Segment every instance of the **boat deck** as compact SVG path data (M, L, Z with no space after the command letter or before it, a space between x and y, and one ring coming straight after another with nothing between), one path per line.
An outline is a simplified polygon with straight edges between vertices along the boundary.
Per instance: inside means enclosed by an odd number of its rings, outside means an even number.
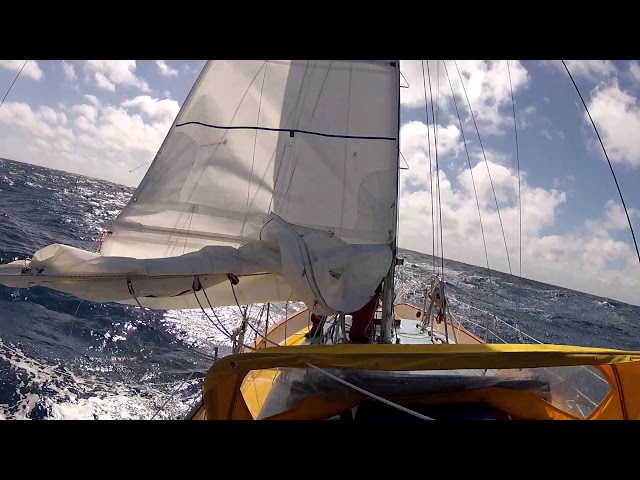
M400 344L436 344L447 343L447 340L444 332L434 328L433 334L433 338L430 330L424 331L421 330L419 321L411 319L403 319L397 319L399 324L395 328L394 332ZM296 333L301 337L298 342L292 343L290 336L286 345L310 345L315 343L319 343L319 337L315 339L309 339L303 336L305 333L300 332ZM351 325L351 316L347 315L345 318L345 328L347 335ZM452 334L448 341L448 343L452 344L457 342ZM333 322L329 322L322 330L326 332L327 328L331 328ZM327 345L335 342L327 341Z

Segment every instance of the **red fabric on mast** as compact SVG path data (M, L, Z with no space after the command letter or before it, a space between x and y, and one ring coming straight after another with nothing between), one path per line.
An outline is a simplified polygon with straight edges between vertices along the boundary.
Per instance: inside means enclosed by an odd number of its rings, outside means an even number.
M378 301L381 293L377 290L374 295L361 309L356 312L351 313L352 319L349 335L349 339L353 342L360 343L367 343L370 341L374 325L373 317L378 305Z

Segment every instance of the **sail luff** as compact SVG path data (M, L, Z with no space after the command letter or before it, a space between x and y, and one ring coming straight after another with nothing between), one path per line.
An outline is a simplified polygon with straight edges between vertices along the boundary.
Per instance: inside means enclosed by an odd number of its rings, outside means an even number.
M180 120L182 112L190 105L194 95L197 91L209 68L213 60L207 60L197 77L172 123L147 171L138 185L131 198L123 210L127 208L129 204L136 201L138 192L150 178L149 172L157 161L169 139L169 132L174 129ZM122 213L122 210L111 223L107 234L102 243L100 250L101 254L105 255L109 255L111 249L115 226L117 219Z
M388 272L384 280L384 285L382 303L381 336L382 343L391 343L392 339L393 311L393 307L395 292L395 270L396 264L398 235L397 237L398 223L399 178L400 158L400 117L401 113L400 102L400 79L401 75L400 70L400 61L396 60L397 72L397 85L395 85L395 89L397 97L397 157L396 174L397 172L396 184L393 228L392 261Z

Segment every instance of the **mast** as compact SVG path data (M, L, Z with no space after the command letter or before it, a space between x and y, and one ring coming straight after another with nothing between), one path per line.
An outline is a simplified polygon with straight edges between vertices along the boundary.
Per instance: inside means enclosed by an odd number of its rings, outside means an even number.
M393 334L392 327L394 319L393 310L395 274L395 269L397 262L397 244L398 210L399 184L400 137L400 61L396 60L397 75L396 76L397 81L395 87L397 94L397 142L398 146L396 172L397 177L396 182L394 213L394 221L392 227L392 260L390 268L384 280L381 326L381 343L391 343Z

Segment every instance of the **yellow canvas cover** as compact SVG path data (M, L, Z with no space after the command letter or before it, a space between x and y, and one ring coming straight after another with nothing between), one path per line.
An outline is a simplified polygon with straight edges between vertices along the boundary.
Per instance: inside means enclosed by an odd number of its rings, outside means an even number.
M610 392L587 419L637 419L640 414L640 352L587 347L555 345L499 344L458 345L387 345L383 344L279 347L266 348L252 353L231 355L223 358L211 367L205 379L203 393L207 419L254 419L241 391L242 382L250 371L254 380L272 376L275 368L307 368L308 362L320 368L351 368L373 370L400 371L470 369L504 369L592 365L602 372L610 386ZM425 397L420 401L484 401L519 418L548 419L573 419L578 418L556 408L530 392L514 391L500 388L486 389ZM353 396L336 403L324 401L320 398L307 399L290 411L282 412L273 418L305 419L324 418L355 405L364 398L355 391ZM253 395L267 395L269 388L254 389Z

